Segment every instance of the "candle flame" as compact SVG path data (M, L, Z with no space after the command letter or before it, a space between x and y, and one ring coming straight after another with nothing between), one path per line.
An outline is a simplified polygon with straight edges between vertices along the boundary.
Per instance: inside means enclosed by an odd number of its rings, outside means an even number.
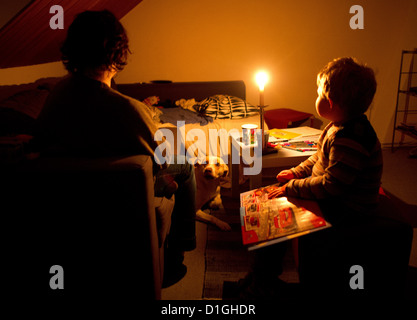
M255 79L257 84L258 84L260 92L261 91L265 90L264 89L265 84L267 83L269 78L268 74L264 71L260 71L256 74Z

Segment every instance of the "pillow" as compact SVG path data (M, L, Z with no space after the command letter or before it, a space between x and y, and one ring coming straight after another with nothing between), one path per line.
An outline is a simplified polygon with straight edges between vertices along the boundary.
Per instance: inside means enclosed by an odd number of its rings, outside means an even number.
M194 107L198 113L213 117L215 119L234 119L243 118L259 114L258 108L237 97L226 95L214 95L196 104Z

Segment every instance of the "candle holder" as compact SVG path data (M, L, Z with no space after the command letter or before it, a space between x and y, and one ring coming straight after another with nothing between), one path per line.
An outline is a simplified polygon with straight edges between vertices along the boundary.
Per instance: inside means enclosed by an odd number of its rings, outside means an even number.
M262 134L262 150L264 150L265 149L267 144L266 143L264 133L265 130L263 129L265 128L264 123L264 109L268 107L268 106L263 105L259 105L258 108L259 108L260 122L260 127Z
M265 134L264 115L264 109L268 107L270 107L266 105L259 105L258 108L259 108L260 120L261 137L262 150L262 154L264 155L277 152L277 149L273 148L268 148L268 142L265 138Z

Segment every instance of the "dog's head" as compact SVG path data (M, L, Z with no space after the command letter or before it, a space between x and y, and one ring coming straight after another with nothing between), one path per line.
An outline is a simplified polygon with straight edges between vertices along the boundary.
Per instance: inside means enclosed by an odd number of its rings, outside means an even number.
M229 169L227 165L220 157L207 156L204 163L196 162L195 166L200 168L201 171L202 169L203 176L207 179L212 179L223 178L227 176L229 172Z

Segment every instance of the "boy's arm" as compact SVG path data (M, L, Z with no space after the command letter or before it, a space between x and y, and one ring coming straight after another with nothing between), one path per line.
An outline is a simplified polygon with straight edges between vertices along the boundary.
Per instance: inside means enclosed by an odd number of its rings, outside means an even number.
M330 149L329 160L329 165L325 170L323 175L301 179L296 179L292 180L286 185L285 194L291 196L309 199L321 199L338 196L344 193L347 188L349 188L361 172L369 154L360 144L350 139L347 143L343 138L340 142L336 140Z
M312 172L314 166L318 160L318 152L316 152L308 158L308 159L301 163L297 166L290 169L291 171L294 175L296 179L307 178L305 177L311 176ZM321 150L329 129L330 128L332 127L332 123L331 123L326 126L326 127L322 132L317 142L318 146L318 150Z
M317 152L316 152L308 158L308 159L301 163L296 167L294 167L290 169L296 179L299 179L307 177L311 175L312 173L312 169L315 163L317 162L318 158Z
M312 169L318 157L317 154L311 155L308 159L297 166L290 169L282 170L276 177L278 181L282 183L286 183L292 179L298 179L306 177L311 175Z

